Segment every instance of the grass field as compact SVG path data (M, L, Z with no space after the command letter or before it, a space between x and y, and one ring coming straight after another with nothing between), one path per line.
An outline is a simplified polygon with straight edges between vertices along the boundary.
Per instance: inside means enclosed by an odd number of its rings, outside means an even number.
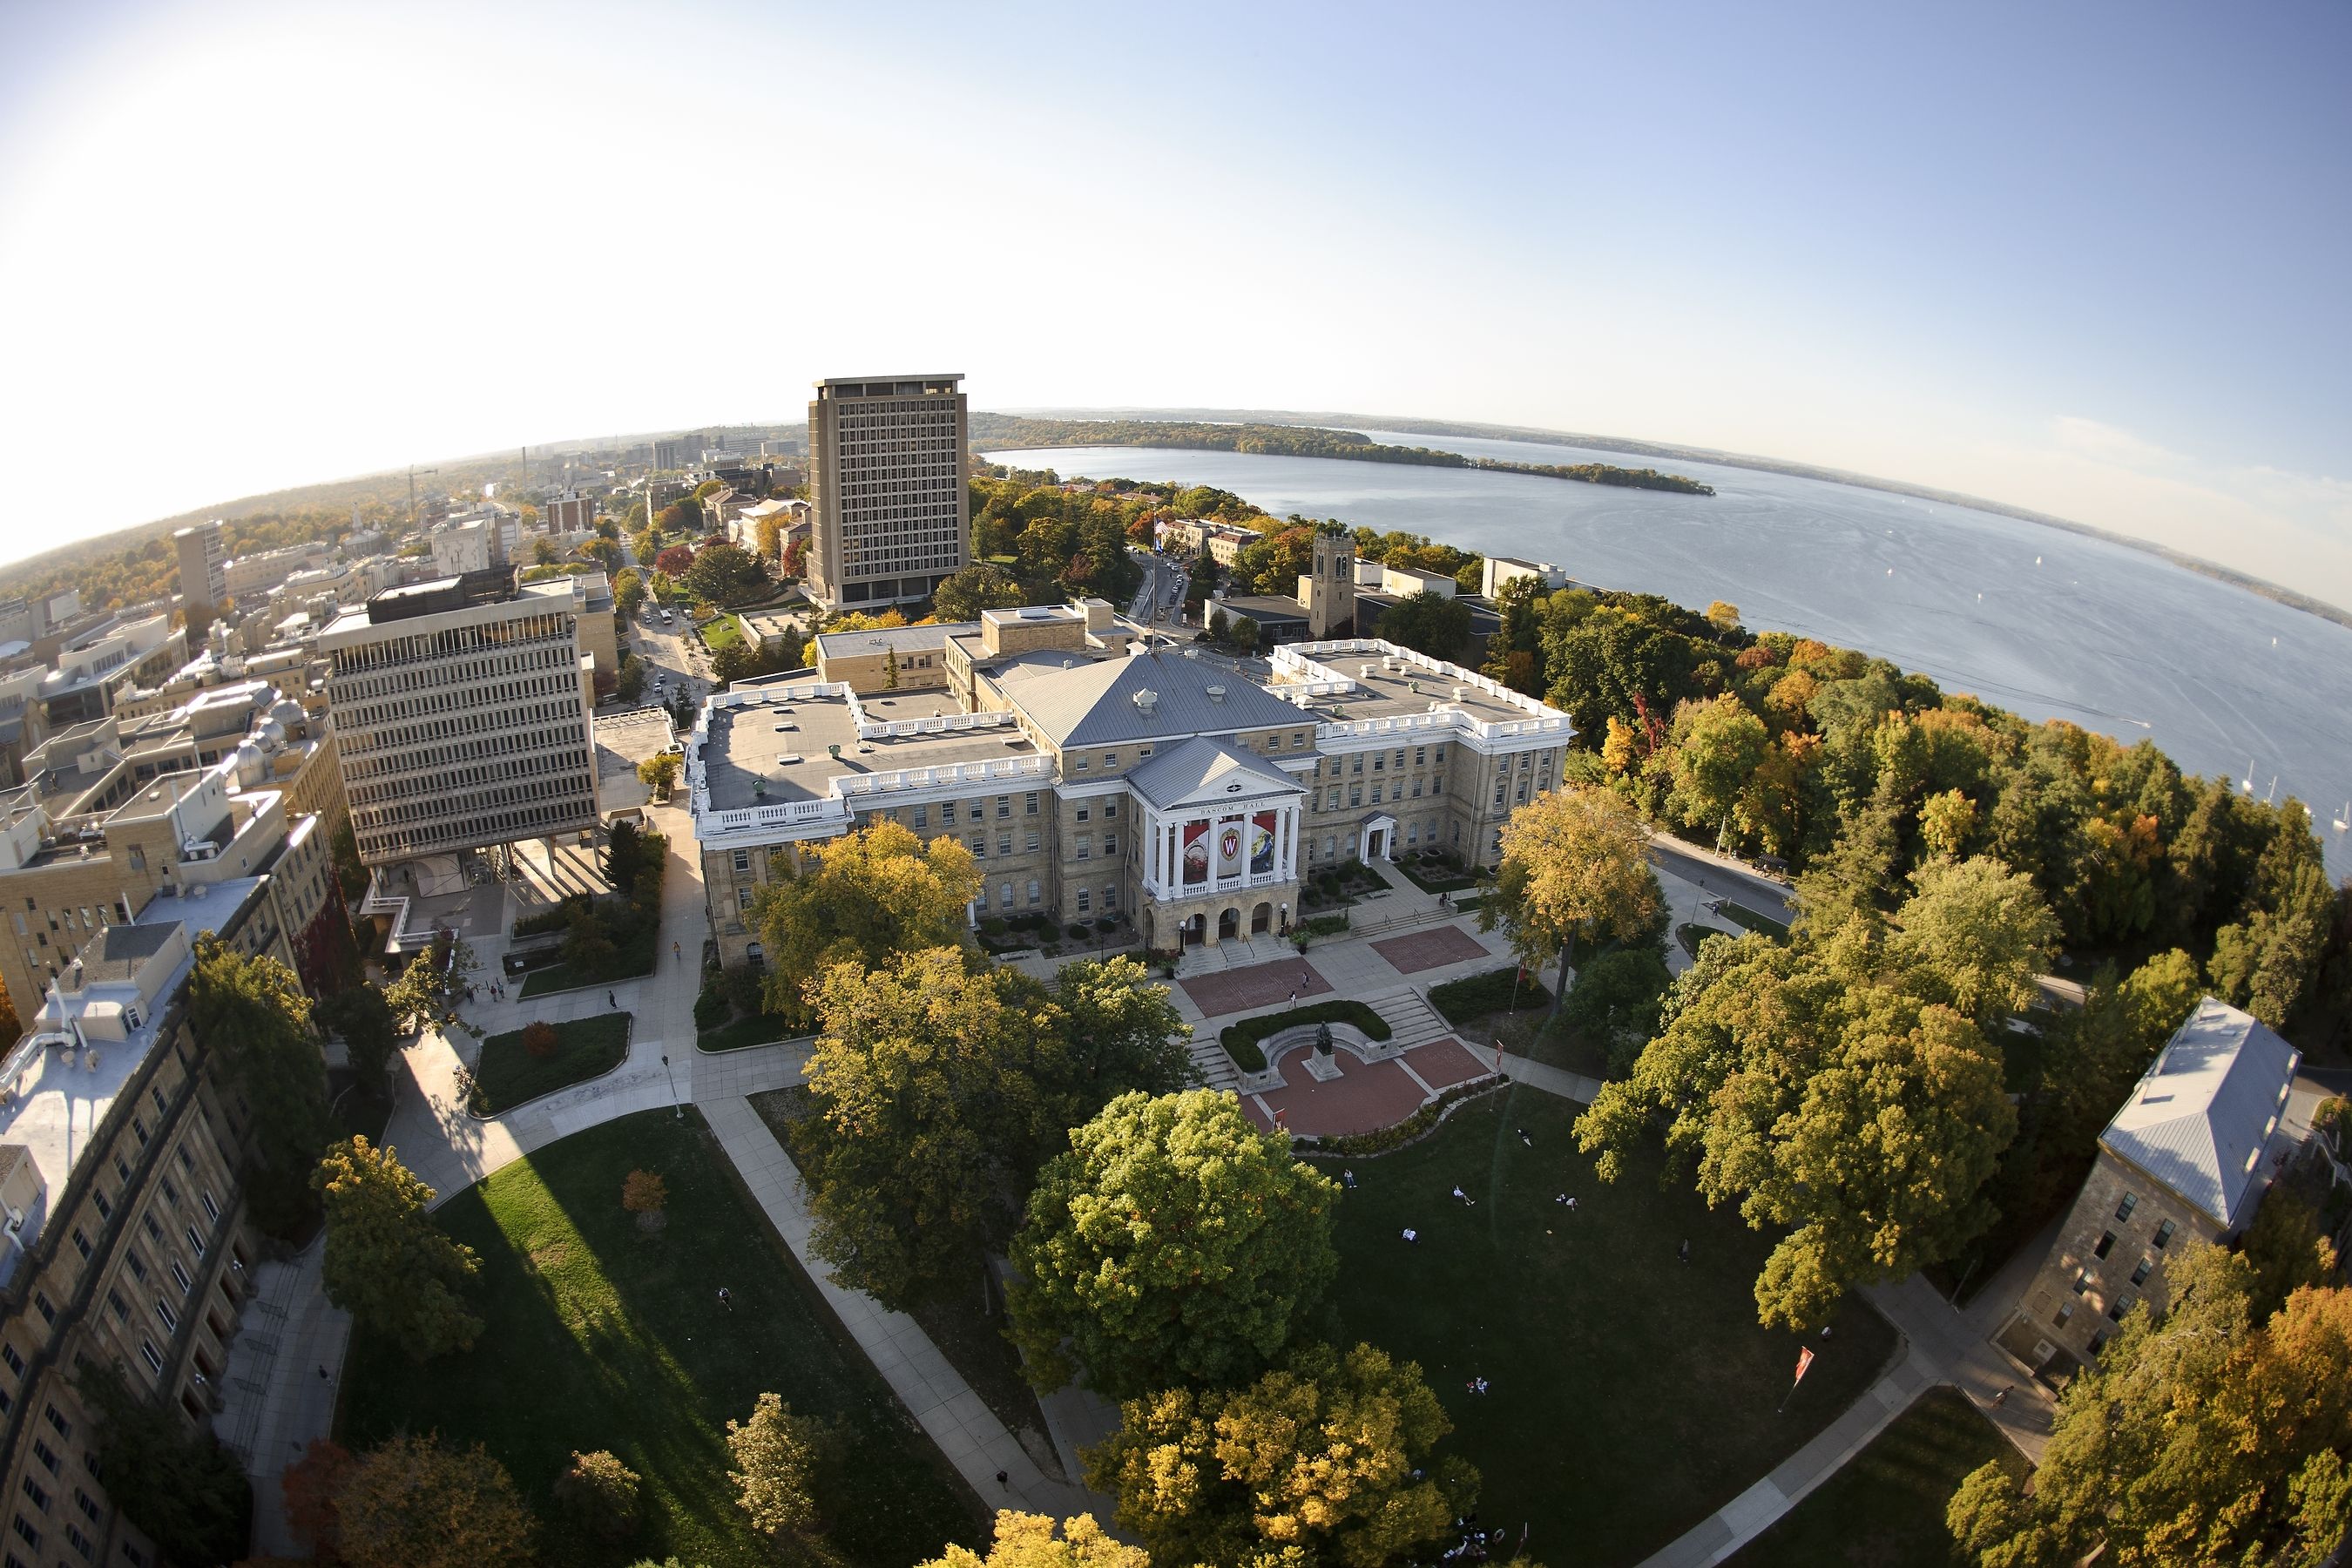
M744 637L740 623L733 615L722 614L704 624L700 628L702 637L709 651L715 653L725 647L741 643Z
M474 1110L490 1116L543 1094L608 1072L626 1058L631 1014L616 1011L554 1024L559 1044L551 1056L534 1058L524 1047L521 1029L485 1037L476 1072L477 1093Z
M1790 930L1786 923L1735 902L1726 900L1720 908L1723 917L1750 931L1759 931L1779 939L1786 939Z
M777 1016L754 1015L698 1032L697 1043L699 1049L708 1052L723 1052L772 1043L792 1037L793 1030Z
M642 977L654 972L658 957L657 929L651 927L621 947L617 972L596 979L575 972L572 963L561 962L527 972L518 995L526 998L575 989L611 985L622 981Z
M1777 1523L1728 1561L1731 1568L1946 1568L1956 1562L1944 1521L1946 1503L1962 1478L1990 1459L1999 1458L2017 1476L2027 1468L2012 1446L1956 1389L1930 1389L1855 1458Z
M453 1199L436 1215L446 1230L480 1253L483 1268L467 1294L488 1325L475 1351L417 1366L365 1332L354 1334L346 1376L341 1438L356 1448L402 1430L436 1431L452 1444L481 1443L508 1468L546 1524L540 1561L598 1568L669 1555L710 1568L752 1568L779 1559L744 1527L726 1476L725 1420L747 1416L761 1391L777 1391L795 1411L838 1424L838 1452L818 1484L833 1543L855 1568L898 1568L937 1554L943 1542L982 1540L975 1505L837 1326L760 1215L740 1197L699 1118L658 1110L625 1118L555 1143ZM635 1538L614 1547L576 1539L551 1516L549 1487L573 1450L610 1449L644 1478L645 1521ZM647 1238L619 1205L624 1176L640 1167L662 1175L671 1198L666 1229ZM731 1312L715 1303L719 1285L731 1290Z
M1866 1305L1849 1300L1786 1414L1775 1414L1794 1370L1801 1337L1758 1326L1751 1284L1775 1238L1749 1231L1730 1209L1709 1212L1685 1180L1660 1186L1660 1160L1646 1155L1615 1185L1603 1185L1572 1142L1573 1103L1519 1087L1465 1107L1427 1141L1379 1159L1318 1161L1327 1169L1353 1168L1359 1184L1339 1209L1342 1271L1335 1294L1346 1333L1418 1362L1457 1426L1450 1446L1483 1470L1482 1516L1513 1535L1528 1524L1528 1554L1540 1563L1633 1565L1752 1485L1845 1408L1880 1373L1896 1338ZM1457 1183L1477 1201L1467 1208L1447 1195ZM1484 1396L1465 1391L1474 1375L1491 1381ZM1554 1202L1563 1190L1580 1199L1574 1214ZM1691 1262L1676 1260L1683 1239L1692 1241Z

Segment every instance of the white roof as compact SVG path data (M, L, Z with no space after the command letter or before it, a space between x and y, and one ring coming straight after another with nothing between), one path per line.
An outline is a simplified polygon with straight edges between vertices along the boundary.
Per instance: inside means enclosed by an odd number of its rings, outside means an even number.
M2284 1119L2300 1055L2252 1016L2208 996L2168 1042L2101 1137L2104 1146L2156 1179L2228 1232L2249 1218L2262 1193L2262 1155Z

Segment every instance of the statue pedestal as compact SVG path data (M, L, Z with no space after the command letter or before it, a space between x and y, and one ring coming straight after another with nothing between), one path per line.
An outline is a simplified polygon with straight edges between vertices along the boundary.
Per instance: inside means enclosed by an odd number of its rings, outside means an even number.
M1304 1054L1304 1064L1309 1075L1318 1082L1331 1082L1342 1077L1341 1071L1334 1057L1311 1049Z

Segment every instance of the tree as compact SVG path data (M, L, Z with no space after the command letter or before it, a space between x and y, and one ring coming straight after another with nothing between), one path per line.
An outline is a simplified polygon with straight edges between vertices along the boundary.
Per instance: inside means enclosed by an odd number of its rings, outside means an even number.
M1251 1385L1233 1390L1175 1388L1125 1403L1118 1432L1084 1454L1087 1484L1118 1499L1118 1521L1142 1540L1155 1563L1243 1568L1268 1551L1297 1550L1301 1565L1379 1568L1448 1534L1458 1513L1475 1505L1476 1471L1458 1458L1433 1464L1433 1450L1452 1426L1415 1363L1395 1363L1385 1352L1364 1343L1345 1353L1319 1343L1300 1348Z
M2023 1011L2037 996L2036 978L2047 972L2059 944L2058 924L2033 882L1995 859L1979 857L1963 862L1934 861L1913 873L1914 894L1902 905L1889 945L1890 956L1906 970L1912 985L1931 1000L1942 1002L1990 1029L2006 1016Z
M1055 1539L1055 1521L1048 1516L1003 1510L996 1514L993 1541L984 1557L967 1547L950 1543L940 1557L920 1564L919 1568L1150 1568L1150 1555L1140 1548L1127 1545L1105 1532L1091 1514L1080 1514L1061 1524L1062 1539Z
M1675 714L1670 767L1674 784L1673 805L1685 824L1716 826L1718 849L1731 846L1735 821L1743 826L1759 826L1762 814L1751 798L1772 743L1766 725L1734 696L1727 693L1707 703L1685 702Z
M2298 1288L2325 1286L2335 1273L2337 1258L2321 1214L2284 1182L2274 1184L2264 1196L2243 1239L2242 1252L2251 1271L2250 1305L2254 1322L2265 1322Z
M646 594L643 573L633 567L625 567L614 576L614 584L616 609L625 617L635 618L643 605Z
M933 608L941 620L951 622L974 621L983 610L1017 607L1024 600L1019 583L1001 566L980 561L947 577L933 593Z
M1696 1162L1697 1187L1711 1205L1735 1201L1751 1228L1789 1227L1755 1285L1760 1321L1817 1328L1852 1285L1901 1278L1966 1246L1992 1218L1980 1191L2014 1132L2017 1115L2006 1099L2000 1057L1969 1019L1941 1004L1925 1001L1892 976L1867 921L1853 921L1824 948L1782 946L1758 937L1706 943L1667 1002L1665 1027L1641 1053L1629 1078L1608 1083L1576 1125L1581 1148L1601 1151L1600 1174L1614 1181L1633 1142L1662 1125L1671 1163L1681 1170Z
M521 1032L521 1046L527 1054L542 1059L553 1057L560 1044L560 1036L552 1024L543 1019L534 1019L525 1024Z
M637 775L656 800L667 800L672 793L682 760L677 753L664 752L645 759L637 765Z
M1740 630L1740 613L1737 605L1725 601L1717 600L1710 603L1705 614L1706 622L1720 636L1729 637Z
M1192 1035L1165 986L1153 983L1141 962L1124 956L1100 961L1081 960L1061 966L1053 985L1053 1001L1059 1013L1055 1023L1067 1052L1060 1063L1070 1100L1063 1111L1065 1128L1085 1121L1117 1096L1133 1090L1162 1094L1192 1086L1199 1077L1186 1045Z
M622 1198L624 1209L637 1215L640 1229L649 1232L660 1229L663 1221L667 1197L666 1184L658 1174L636 1169L625 1177Z
M761 1393L748 1422L728 1421L726 1443L735 1468L728 1474L737 1489L738 1502L758 1531L778 1541L814 1535L821 1525L810 1481L824 1437L821 1427L810 1418L795 1415L776 1393Z
M542 535L533 542L533 559L535 563L543 565L555 563L560 558L560 553L553 542Z
M265 1228L281 1234L302 1223L309 1211L308 1174L332 1133L326 1102L323 1057L311 1021L311 1005L294 973L273 957L247 955L208 933L198 938L190 991L190 1020L198 1038L224 1052L236 1086L250 1106L255 1160L247 1179L249 1201Z
M808 538L804 535L792 539L783 548L780 561L781 574L786 580L794 580L805 575L805 559L809 542Z
M615 694L621 700L631 702L637 701L644 692L646 678L645 662L633 654L627 654L623 657L616 677Z
M292 1533L310 1543L317 1556L331 1562L339 1555L340 1528L339 1498L354 1463L352 1453L330 1438L313 1438L300 1458L286 1466L280 1474L284 1517Z
M749 602L765 594L771 581L760 558L739 546L723 542L707 545L696 555L685 576L686 586L698 597L709 603L724 605Z
M437 931L430 946L414 958L384 991L384 1000L397 1028L405 1034L439 1024L464 992L475 963L470 948L446 930Z
M398 1029L383 991L363 983L329 994L318 1003L318 1014L344 1042L347 1058L362 1089L372 1098L381 1098L386 1090L390 1063L398 1047Z
M1376 628L1379 637L1397 646L1413 649L1441 660L1454 661L1467 654L1474 620L1467 602L1443 595L1428 589L1397 601L1380 615Z
M470 1348L484 1325L464 1307L458 1288L479 1269L475 1253L441 1232L425 1213L434 1191L400 1164L392 1150L377 1150L362 1135L336 1145L320 1163L316 1180L325 1202L327 1234L321 1277L330 1300L372 1329L388 1336L413 1360L420 1363L436 1354Z
M1623 798L1606 789L1581 785L1548 794L1516 810L1502 830L1503 857L1494 894L1480 907L1481 930L1489 931L1503 922L1521 960L1534 969L1557 952L1560 960L1560 993L1566 993L1575 943L1581 939L1633 940L1654 923L1663 897L1645 858L1646 831Z
M114 1489L113 1498L126 1518L150 1537L169 1561L217 1563L239 1556L245 1548L251 1494L241 1462L207 1430L191 1430L176 1405L150 1401L132 1392L115 1364L91 1361L74 1373L74 1382L98 1413L95 1451L105 1472L130 1482Z
M1232 647L1237 651L1244 653L1255 652L1260 643L1261 634L1259 624L1252 617L1245 616L1233 617L1229 626L1229 636Z
M1317 1305L1338 1270L1331 1227L1339 1189L1329 1178L1290 1157L1287 1136L1258 1132L1229 1094L1194 1090L1167 1097L1125 1094L1069 1135L1071 1149L1045 1166L1010 1255L1020 1278L1008 1293L1012 1331L1041 1387L1057 1387L1068 1374L1066 1341L1091 1385L1116 1398L1176 1381L1230 1384L1254 1374L1267 1364Z
M638 1522L641 1478L608 1450L585 1453L574 1450L569 1466L557 1476L551 1489L554 1500L576 1524L592 1535L606 1541L620 1541L633 1533Z
M351 1568L476 1568L479 1565L522 1564L531 1558L532 1519L506 1469L478 1445L465 1452L447 1448L430 1437L411 1435L394 1437L356 1462L338 1500L344 1559Z
M815 865L794 868L781 857L772 864L772 879L755 893L749 913L761 932L770 966L767 986L768 1010L792 1022L804 1022L811 1013L804 988L834 963L850 961L866 968L886 965L896 954L930 947L961 947L966 940L966 910L982 890L982 879L968 849L947 836L925 844L901 824L883 821L829 843L815 857Z
M2098 1359L2066 1388L2030 1497L1990 1465L1964 1480L1947 1513L1962 1557L1988 1568L2060 1568L2104 1548L2104 1560L2148 1568L2203 1568L2211 1564L2319 1564L2352 1526L2352 1482L2342 1456L2352 1440L2352 1291L2299 1289L2267 1322L2252 1312L2253 1277L2244 1260L2207 1244L2189 1242L2166 1266L2172 1304L2161 1319L2138 1306Z
M1222 644L1230 641L1230 622L1225 609L1221 605L1211 613L1204 628L1212 640Z
M619 681L616 671L598 667L592 675L592 689L595 700L601 702L610 699L617 693Z

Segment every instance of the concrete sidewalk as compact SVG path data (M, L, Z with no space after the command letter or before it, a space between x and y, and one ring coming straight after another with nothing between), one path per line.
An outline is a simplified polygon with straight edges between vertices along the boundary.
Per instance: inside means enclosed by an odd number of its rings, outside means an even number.
M795 1165L747 1100L717 1099L701 1106L709 1126L751 1191L826 1301L900 1401L990 1509L1021 1508L1059 1519L1087 1511L1108 1525L1116 1508L1112 1500L1045 1476L1021 1444L961 1378L915 1321L831 1279L828 1267L809 1255L811 1224ZM1087 1415L1075 1406L1068 1414L1083 1425Z

